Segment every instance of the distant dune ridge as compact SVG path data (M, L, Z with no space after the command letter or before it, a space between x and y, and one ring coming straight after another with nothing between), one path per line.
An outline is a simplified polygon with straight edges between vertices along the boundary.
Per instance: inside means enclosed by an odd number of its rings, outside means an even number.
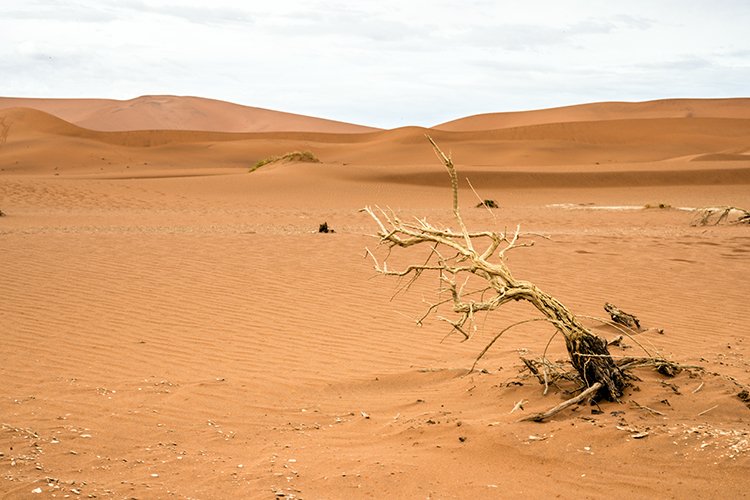
M750 98L728 98L724 99L668 99L639 102L601 102L537 110L513 112L479 114L454 120L435 126L436 129L448 131L470 131L517 127L550 123L631 119L676 118L750 118Z
M127 100L101 99L68 99L0 97L0 110L15 107L26 107L46 112L81 127L102 131L162 130L182 130L228 132L292 132L357 133L378 131L378 128L241 105L219 100L188 96L150 95ZM669 99L640 102L603 102L527 111L487 113L460 118L434 126L435 130L452 131L480 131L554 123L631 119L676 118L731 118L750 119L750 98L727 98L723 99Z
M190 96L165 96L153 95L127 100L99 99L0 98L0 109L14 107L25 107L43 111L85 128L103 131L151 130L189 130L235 132L298 131L310 131L332 133L348 133L374 131L379 129L330 120L240 105L224 101Z
M693 184L750 183L750 99L680 99L634 103L598 103L535 111L478 115L449 122L430 129L411 127L383 130L193 97L147 96L127 101L75 99L26 99L0 98L0 168L9 173L80 173L110 175L152 175L155 169L195 169L248 168L261 159L309 149L324 163L384 167L369 173L382 181L432 185L442 181L442 172L434 168L434 156L423 136L428 132L485 185L564 185ZM554 176L539 170L555 166Z

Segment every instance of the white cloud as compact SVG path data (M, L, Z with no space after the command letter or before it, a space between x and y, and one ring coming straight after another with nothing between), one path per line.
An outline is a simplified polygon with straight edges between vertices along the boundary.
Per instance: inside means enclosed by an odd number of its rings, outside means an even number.
M542 107L600 100L636 100L666 97L746 95L750 63L750 38L746 35L750 4L741 0L600 2L591 0L532 0L525 2L470 0L464 2L371 0L357 2L273 0L251 1L83 0L7 0L0 3L0 94L47 97L102 97L125 98L158 93L198 95L264 107L387 127L411 124L430 125L473 113Z

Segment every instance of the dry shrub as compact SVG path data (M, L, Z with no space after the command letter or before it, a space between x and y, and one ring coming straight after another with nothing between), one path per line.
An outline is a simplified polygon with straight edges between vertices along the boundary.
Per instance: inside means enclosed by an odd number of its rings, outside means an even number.
M292 151L279 156L274 156L259 160L249 171L252 172L265 165L278 162L296 162L319 163L321 162L311 151Z

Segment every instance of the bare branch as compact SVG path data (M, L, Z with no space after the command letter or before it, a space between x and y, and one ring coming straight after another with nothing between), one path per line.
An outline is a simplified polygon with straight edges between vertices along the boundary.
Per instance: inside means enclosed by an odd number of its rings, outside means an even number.
M479 201L481 206L485 208L496 221L496 217L490 206L487 205L479 194L473 186L468 178L466 178L466 181L469 186Z
M468 373L473 372L477 364L481 359L489 350L494 344L504 333L513 328L522 324L533 322L542 321L546 321L555 324L556 322L547 318L533 318L531 319L523 320L512 324L500 331L485 347L476 358L470 369Z
M602 382L596 382L578 395L565 401L562 403L544 412L534 414L520 419L519 422L526 421L542 422L567 408L582 401L588 397L594 395L597 391L603 387Z
M443 163L449 174L453 193L453 210L455 218L462 232L467 249L473 252L473 247L472 242L460 213L458 194L458 177L453 163L451 158L445 155L439 147L431 137L427 134L427 138L433 147L434 150Z

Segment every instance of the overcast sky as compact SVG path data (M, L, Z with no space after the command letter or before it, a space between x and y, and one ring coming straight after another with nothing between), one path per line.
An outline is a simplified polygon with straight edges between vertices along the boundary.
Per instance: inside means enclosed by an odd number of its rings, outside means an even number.
M531 109L605 100L643 100L671 97L750 97L750 0L633 0L629 1L569 0L465 0L263 1L59 0L0 0L0 95L36 97L99 97L127 99L146 94L196 95L256 106L388 128L406 125L432 125L475 113Z

